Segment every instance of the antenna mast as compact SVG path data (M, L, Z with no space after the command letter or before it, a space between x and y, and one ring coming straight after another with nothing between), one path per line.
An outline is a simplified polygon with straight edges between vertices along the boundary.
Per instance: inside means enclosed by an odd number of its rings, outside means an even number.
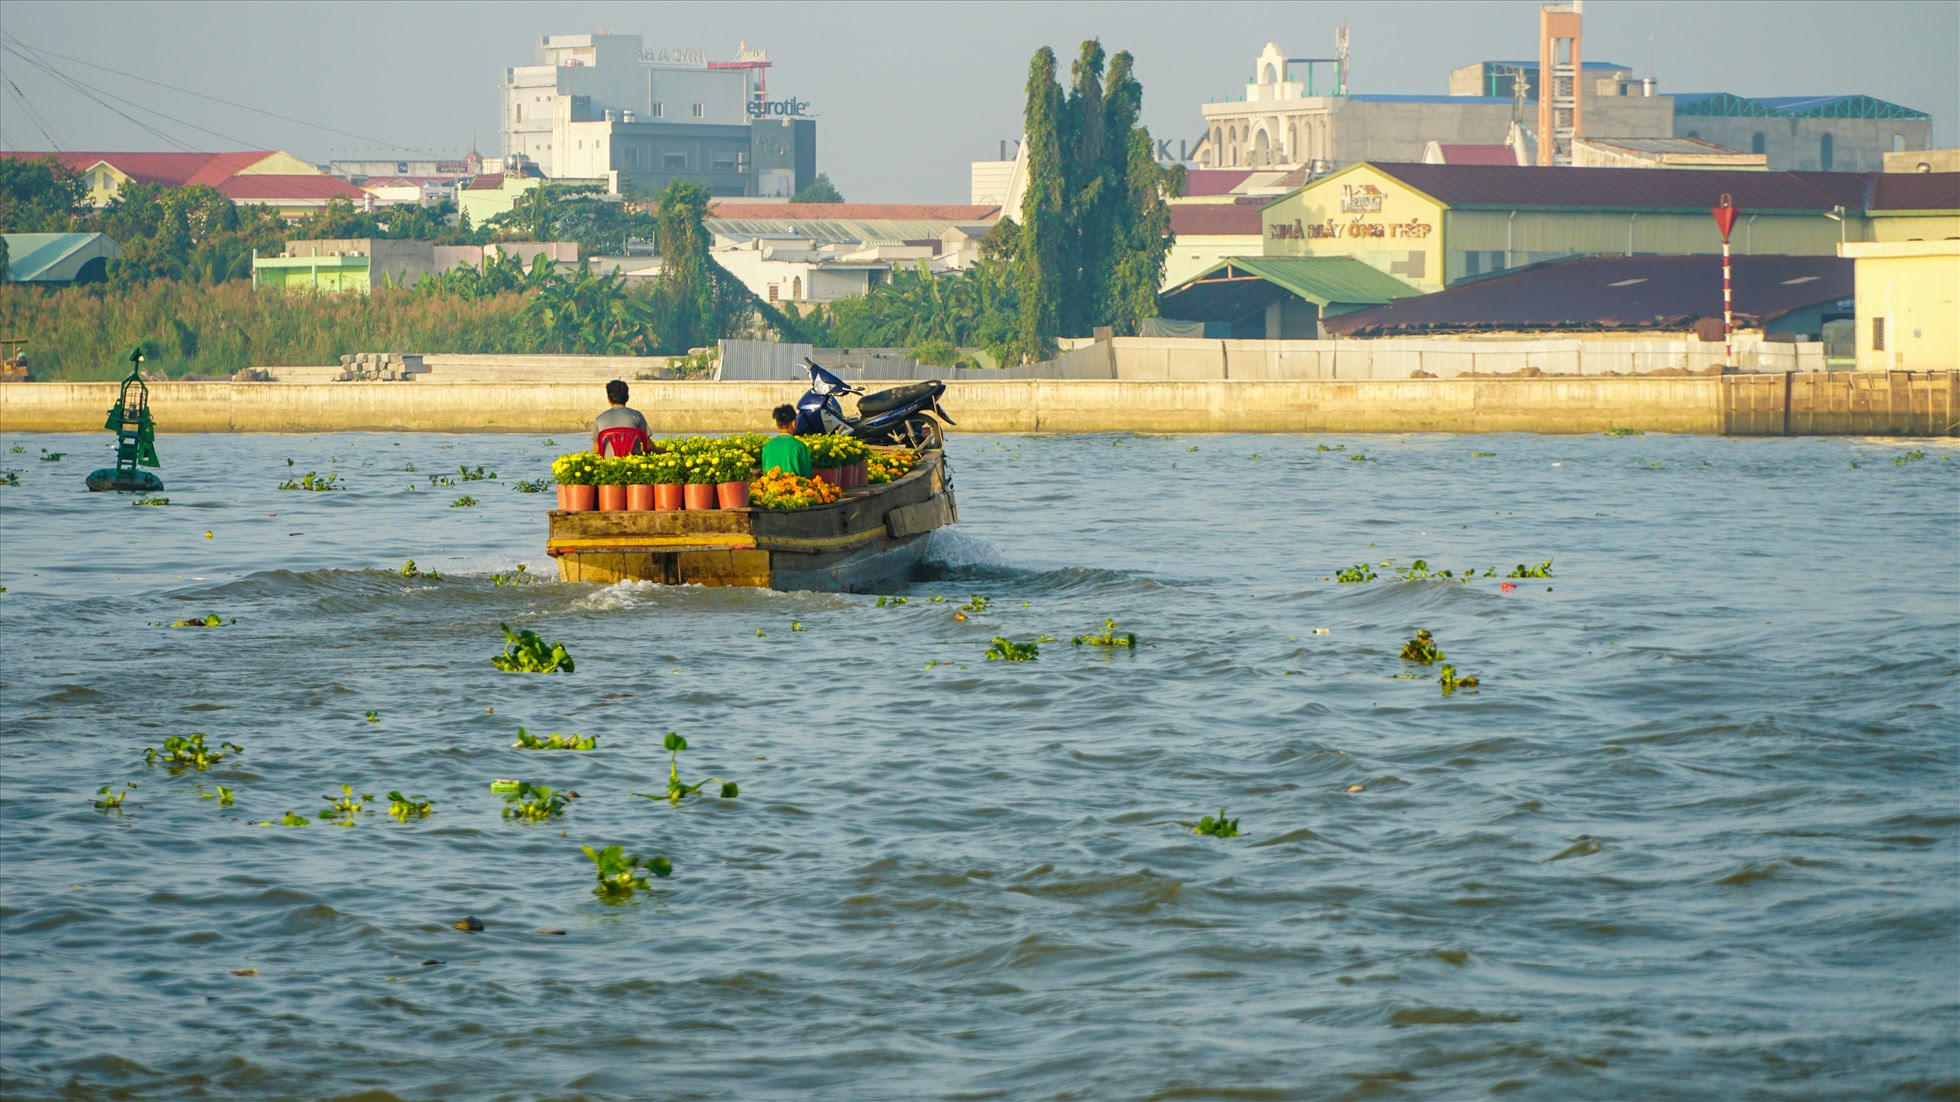
M1335 39L1336 43L1337 87L1337 95L1343 97L1348 95L1349 28L1345 26L1336 28Z

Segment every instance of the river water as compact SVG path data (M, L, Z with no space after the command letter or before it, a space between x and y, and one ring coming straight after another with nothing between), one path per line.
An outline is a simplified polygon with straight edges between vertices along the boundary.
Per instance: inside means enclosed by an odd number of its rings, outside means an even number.
M7 659L0 713L0 1094L8 1098L837 1098L1956 1098L1960 1083L1960 465L1953 442L1640 436L982 436L950 440L962 523L934 536L928 572L890 597L644 586L495 585L519 563L555 579L542 547L547 496L517 491L577 439L498 435L164 436L166 507L80 492L83 473L109 461L100 436L0 436L0 579ZM603 903L581 846L616 844L674 867L625 903ZM567 644L575 674L499 673L500 620ZM195 732L244 747L201 773L146 766L143 750ZM498 777L579 792L555 820L504 820ZM685 735L682 778L738 781L740 797L665 801L667 731ZM1452 693L1397 652L1421 628L1478 687ZM513 750L517 728L599 736L590 753ZM380 797L346 829L318 817L342 784ZM1139 637L1136 651L1070 645L1108 620ZM432 800L431 817L403 824L385 813L389 789ZM987 661L993 636L1039 645L1034 661ZM1223 809L1239 837L1198 837L1188 825ZM340 476L326 494L276 489L305 472ZM1474 581L1399 579L1416 558ZM92 808L99 786L131 783L120 812ZM501 478L431 486L479 464ZM1550 578L1501 577L1549 559ZM219 628L161 626L215 613Z

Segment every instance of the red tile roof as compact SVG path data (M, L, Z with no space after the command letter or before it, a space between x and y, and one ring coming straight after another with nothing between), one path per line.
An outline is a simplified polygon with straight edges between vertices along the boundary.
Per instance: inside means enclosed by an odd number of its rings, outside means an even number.
M1230 194L1254 173L1252 169L1191 169L1186 171L1184 188L1181 194L1188 197L1220 196Z
M1517 166L1516 153L1506 144L1439 144L1444 163L1451 165L1484 165Z
M1453 207L1522 208L1703 209L1716 205L1723 193L1731 194L1736 205L1744 210L1794 210L1827 211L1840 204L1850 210L1864 210L1874 174L1732 170L1645 169L1374 163L1372 167Z
M54 152L55 159L79 172L86 171L98 163L106 162L136 182L168 186L217 185L244 169L274 155L274 151L242 151L222 153L94 152L92 151ZM11 158L38 158L51 155L43 152L8 151L0 155Z
M1170 206L1171 226L1174 235L1192 236L1242 235L1258 239L1262 234L1261 205L1237 203L1206 203L1202 204L1174 204Z
M238 203L275 203L282 201L342 198L358 201L368 198L368 192L339 178L327 176L249 175L231 177L215 185L220 192Z
M873 221L923 221L978 222L991 220L1001 212L999 205L963 205L836 203L711 203L707 217L727 219L771 219L778 220L819 219Z
M1720 258L1710 255L1681 256L1591 256L1547 262L1463 283L1433 294L1394 300L1387 304L1323 319L1324 328L1345 337L1488 331L1688 330L1701 318L1722 316L1722 276ZM1853 297L1853 261L1832 256L1781 256L1756 254L1733 258L1734 312L1740 322L1756 325L1802 308Z

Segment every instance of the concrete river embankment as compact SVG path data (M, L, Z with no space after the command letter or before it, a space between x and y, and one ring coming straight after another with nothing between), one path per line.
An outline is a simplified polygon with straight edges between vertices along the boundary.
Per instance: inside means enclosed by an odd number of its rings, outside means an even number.
M963 430L983 432L1483 432L1588 433L1616 429L1712 435L1954 435L1956 427L1954 372L1818 372L1684 377L1559 377L1372 380L1118 380L1013 379L951 382L942 403ZM508 431L571 432L584 428L605 402L595 381L440 383L417 381L308 383L158 382L148 388L157 425L162 432ZM764 431L771 407L795 399L804 388L795 382L642 381L632 382L633 401L658 432ZM0 384L0 432L98 431L118 392L114 382Z

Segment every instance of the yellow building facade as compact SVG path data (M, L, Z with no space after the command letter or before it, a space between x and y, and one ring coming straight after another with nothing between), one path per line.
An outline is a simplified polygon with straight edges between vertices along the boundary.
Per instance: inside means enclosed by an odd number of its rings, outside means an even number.
M1960 243L1960 238L1925 240L1855 242L1842 245L1842 254L1855 260L1856 363L1859 370L1960 371Z
M1263 209L1262 246L1266 256L1348 256L1430 293L1464 279L1576 255L1687 255L1720 253L1722 238L1708 209L1730 192L1742 210L1730 237L1734 254L1834 255L1842 241L1868 238L1871 220L1862 209L1842 209L1776 173L1647 169L1560 169L1361 163L1312 182Z

